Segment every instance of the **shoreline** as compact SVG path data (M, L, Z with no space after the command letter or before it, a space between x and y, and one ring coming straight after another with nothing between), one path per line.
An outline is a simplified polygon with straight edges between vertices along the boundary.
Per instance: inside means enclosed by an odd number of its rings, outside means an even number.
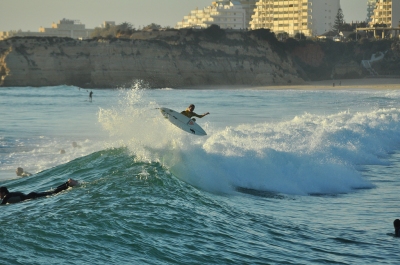
M253 86L235 85L222 85L190 86L185 87L173 88L171 89L177 89L188 90L192 89L205 90L229 90L233 89L244 90L400 90L400 77L398 78L371 78L349 79L333 80L311 81L306 81L302 84L282 85ZM335 86L332 84L335 83Z
M303 84L293 85L269 86L257 87L254 89L265 90L350 90L359 90L396 90L400 89L400 78L365 78L361 79L348 79L334 80L312 81L307 81Z
M306 81L301 84L275 85L256 86L246 85L213 85L195 86L171 87L149 88L152 89L163 89L186 90L230 90L234 89L241 90L400 90L400 78L385 78L370 78L350 79L311 81ZM94 88L79 87L82 89L118 89L118 87L108 88ZM21 86L17 86L12 88L17 88ZM0 87L0 89L5 87Z

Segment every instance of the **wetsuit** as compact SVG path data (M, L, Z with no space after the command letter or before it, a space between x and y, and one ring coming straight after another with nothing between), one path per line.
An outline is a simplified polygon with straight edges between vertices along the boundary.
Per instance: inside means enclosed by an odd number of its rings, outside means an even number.
M395 228L395 235L396 237L400 237L400 228Z
M55 190L47 192L32 192L28 194L25 194L21 192L9 192L3 199L1 204L14 203L15 203L30 199L33 199L46 196L55 194L67 189L70 187L68 183L68 182L65 183L57 187Z
M201 118L205 116L206 115L199 115L195 113L188 110L184 110L186 111L182 111L181 114L185 115L185 116L190 118L194 116L197 117Z

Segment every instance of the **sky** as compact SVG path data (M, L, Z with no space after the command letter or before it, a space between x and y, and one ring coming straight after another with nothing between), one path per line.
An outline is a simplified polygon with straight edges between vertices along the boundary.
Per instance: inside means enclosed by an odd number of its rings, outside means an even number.
M91 29L99 26L105 21L114 21L118 24L125 22L131 23L136 28L145 26L154 23L164 26L174 27L178 21L181 21L185 15L196 8L203 8L210 5L213 0L0 0L0 31L20 30L37 32L40 27L50 28L52 23L56 23L64 18L74 20L78 20L88 28ZM367 0L341 0L341 7L344 14L345 22L360 21L366 20L366 6Z

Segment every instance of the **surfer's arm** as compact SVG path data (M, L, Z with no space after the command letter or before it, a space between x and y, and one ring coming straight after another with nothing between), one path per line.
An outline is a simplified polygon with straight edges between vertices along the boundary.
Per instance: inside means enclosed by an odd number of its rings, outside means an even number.
M191 116L197 116L195 117L201 118L211 113L208 112L206 113L205 113L201 115L199 115L195 113L192 114L195 114Z
M196 117L201 118L211 113L208 112L201 115L199 115L196 113L187 111L183 111L180 113L190 118L192 117Z

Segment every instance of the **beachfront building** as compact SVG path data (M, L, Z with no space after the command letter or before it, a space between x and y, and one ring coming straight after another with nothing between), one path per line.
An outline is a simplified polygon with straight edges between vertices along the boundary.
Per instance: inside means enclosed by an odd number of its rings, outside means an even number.
M367 23L371 22L374 11L377 1L380 1L378 0L368 0L367 5L367 16L366 21Z
M66 19L62 19L57 23L52 23L51 28L47 28L41 27L39 28L39 32L30 32L16 31L0 32L0 40L8 38L15 36L25 37L29 36L48 37L68 37L76 39L84 39L89 38L94 29L86 29L84 24L81 24L79 21Z
M358 30L373 31L374 33L374 37L379 38L384 38L389 36L394 37L398 37L400 29L400 0L377 0L369 25L370 28L360 29ZM381 36L378 34L382 31ZM379 26L376 27L377 23Z
M357 28L355 32L373 32L374 37L378 38L399 37L400 27L400 0L375 0L375 5L367 28Z
M253 14L254 16L254 11L256 6L256 2L260 1L258 0L242 0L238 1L242 6L244 10L245 8L246 14L246 28L250 28L250 23L252 19Z
M191 11L189 15L184 17L182 21L177 23L175 27L176 29L187 28L206 28L213 24L220 26L220 28L225 29L248 29L249 23L251 16L250 14L254 8L256 0L230 1L222 0L214 2L211 5L201 9L196 8L195 10Z
M84 24L81 24L79 21L75 20L64 19L62 20L61 20L57 23L52 23L52 24L51 28L46 28L40 27L39 29L39 33L41 33L45 36L66 37L68 37L78 39L83 39L90 38L90 35L93 31L93 29L86 29Z
M340 0L260 0L256 3L256 7L250 23L252 29L268 28L275 33L288 33L291 37L298 33L303 34L306 36L316 36L330 31L334 25L335 18L340 7Z
M371 27L376 24L386 24L387 27L399 27L400 21L400 0L378 0L376 3L371 20L369 24Z

